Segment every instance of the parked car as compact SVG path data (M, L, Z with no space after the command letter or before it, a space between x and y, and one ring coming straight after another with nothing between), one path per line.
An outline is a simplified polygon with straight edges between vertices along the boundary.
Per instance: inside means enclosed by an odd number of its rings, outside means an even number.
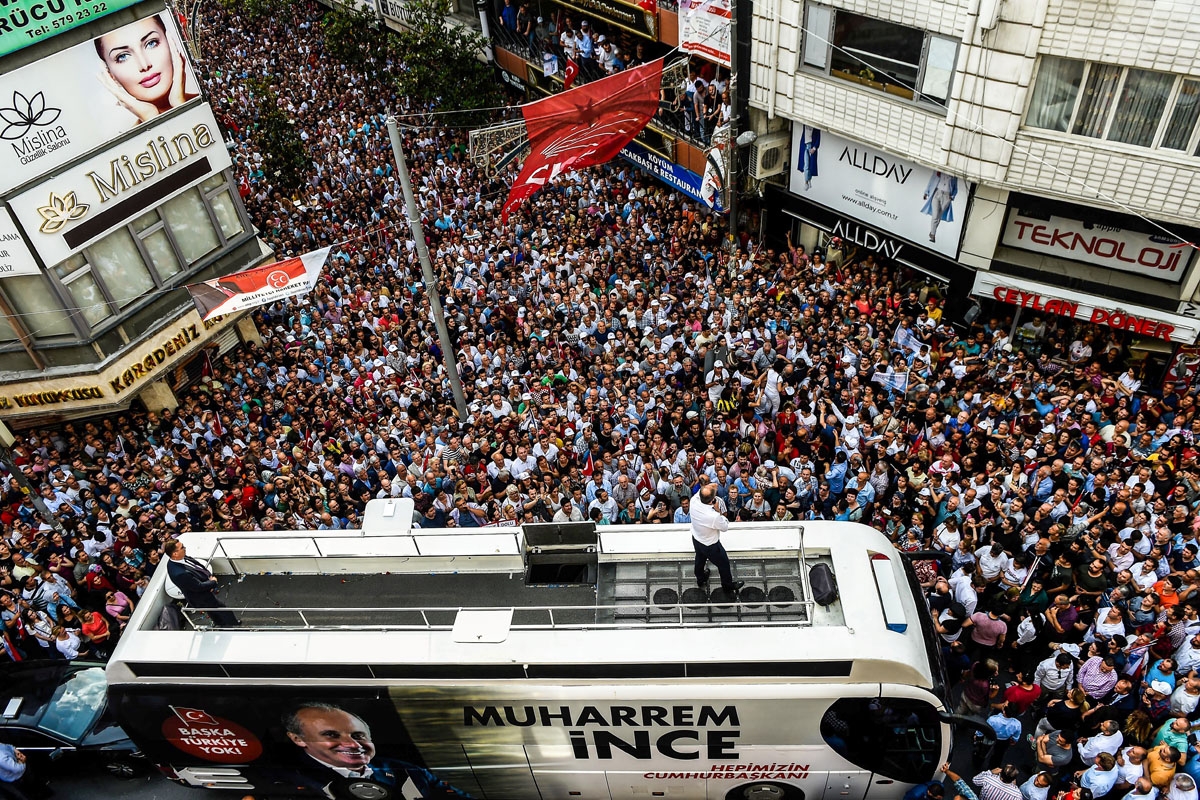
M52 761L69 757L72 761L98 764L116 776L129 778L148 771L148 766L138 749L113 719L107 708L107 684L103 664L90 662L40 661L10 665L0 673L0 741L18 747L33 763ZM43 768L38 771L44 775L49 771Z

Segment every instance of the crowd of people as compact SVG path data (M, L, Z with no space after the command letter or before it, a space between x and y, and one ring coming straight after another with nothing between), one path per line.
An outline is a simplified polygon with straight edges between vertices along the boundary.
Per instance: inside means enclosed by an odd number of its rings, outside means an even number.
M211 359L201 383L179 397L179 408L137 411L20 433L15 456L55 519L51 527L8 479L0 552L0 618L10 659L105 656L127 623L168 540L188 531L357 528L368 499L412 497L418 527L467 528L507 522L687 523L693 492L711 483L730 521L832 519L868 523L914 554L962 713L987 719L1002 742L995 770L975 778L983 800L1041 800L1062 789L1074 800L1122 795L1194 800L1200 762L1191 729L1200 711L1200 561L1195 508L1200 497L1200 418L1193 393L1142 385L1118 334L1034 319L1011 341L1009 320L981 316L966 328L950 325L936 291L906 282L893 266L831 240L810 251L789 239L772 245L743 234L726 250L724 220L621 163L564 175L502 224L499 213L512 170L490 175L467 158L468 133L439 109L418 108L326 54L316 8L302 4L252 27L221 10L207 26L207 92L232 141L243 198L263 237L280 257L335 245L317 290L255 312L262 341ZM459 421L405 218L383 119L388 111L405 115L405 144L470 411ZM314 156L311 186L295 196L271 186L253 132L261 101L243 81L267 74Z

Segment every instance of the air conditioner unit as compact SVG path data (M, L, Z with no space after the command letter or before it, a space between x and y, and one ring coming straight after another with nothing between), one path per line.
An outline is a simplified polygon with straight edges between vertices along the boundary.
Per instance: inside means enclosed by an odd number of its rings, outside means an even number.
M761 180L783 173L788 157L788 149L790 145L790 134L786 132L778 132L769 134L760 135L750 148L750 161L752 176L755 180Z

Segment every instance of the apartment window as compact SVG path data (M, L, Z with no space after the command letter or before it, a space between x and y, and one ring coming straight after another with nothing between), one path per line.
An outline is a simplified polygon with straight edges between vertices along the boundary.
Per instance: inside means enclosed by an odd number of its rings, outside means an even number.
M806 27L801 65L825 72L832 77L902 98L922 103L943 106L949 97L958 47L957 40L886 21L810 3L806 8Z
M71 298L74 308L87 324L88 328L94 328L112 315L113 309L93 271L92 265L85 253L77 253L54 267L53 271Z
M113 300L119 308L124 308L154 289L156 284L150 270L137 247L134 237L128 228L120 228L89 247L88 254L96 272L111 291Z
M1154 71L1045 56L1041 60L1025 121L1027 126L1063 132L1141 147L1193 151L1200 117L1200 80Z
M68 316L54 292L47 286L45 275L33 275L7 278L3 280L3 287L19 322L31 336L43 338L73 333L74 329Z
M186 263L193 264L220 246L219 232L215 229L200 192L196 189L190 189L161 206L159 210L179 247Z

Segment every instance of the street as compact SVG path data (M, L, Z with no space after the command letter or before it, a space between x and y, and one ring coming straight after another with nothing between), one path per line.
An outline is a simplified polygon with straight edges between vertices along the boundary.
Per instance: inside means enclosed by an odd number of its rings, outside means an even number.
M60 775L55 773L51 779L51 787L54 791L54 800L199 800L207 796L199 789L181 786L165 779L157 773L130 780L120 779L99 771L89 771L85 773L71 772Z

